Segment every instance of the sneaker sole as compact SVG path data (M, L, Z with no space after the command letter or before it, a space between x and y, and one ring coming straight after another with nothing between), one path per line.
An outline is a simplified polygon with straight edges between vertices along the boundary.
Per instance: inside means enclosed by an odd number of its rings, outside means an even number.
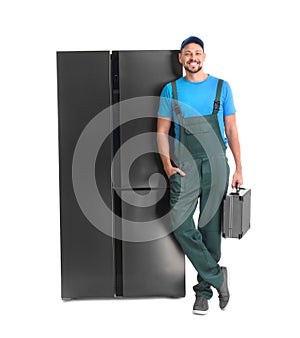
M193 314L200 315L205 315L209 312L206 310L207 311L197 310L193 310Z

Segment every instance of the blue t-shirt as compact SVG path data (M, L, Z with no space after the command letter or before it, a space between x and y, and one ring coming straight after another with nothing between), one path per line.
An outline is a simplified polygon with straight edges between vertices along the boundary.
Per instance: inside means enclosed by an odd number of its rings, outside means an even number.
M209 75L207 79L201 82L192 82L188 81L183 77L179 78L176 82L178 101L183 118L201 115L207 115L212 114L218 81L219 79L210 75ZM220 108L218 114L218 118L221 134L224 140L225 146L227 146L227 138L225 137L224 126L224 117L234 114L236 112L233 100L232 92L228 82L224 81L223 83L220 101ZM174 122L178 121L176 113L174 110L172 99L173 99L172 86L169 82L163 89L161 93L160 102L158 113L158 116L163 117L171 118ZM175 130L174 129L176 140L179 136L179 126L175 122Z

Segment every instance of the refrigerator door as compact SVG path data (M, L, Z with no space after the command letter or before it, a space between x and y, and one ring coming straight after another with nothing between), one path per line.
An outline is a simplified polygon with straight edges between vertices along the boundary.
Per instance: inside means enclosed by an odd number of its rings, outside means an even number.
M157 113L160 93L165 84L181 76L182 68L177 59L177 51L121 51L113 53L113 94L118 93L120 103L113 111L113 125L120 128L116 129L118 134L118 151L114 146L116 160L113 172L114 176L113 185L116 198L115 209L120 217L114 217L114 224L115 234L122 240L118 242L119 251L121 258L116 266L118 272L116 280L118 295L128 297L151 296L158 296L181 297L185 295L185 286L184 279L185 275L184 254L172 234L168 218L164 217L169 211L169 198L168 181L164 174L157 148L156 134L157 126Z
M86 125L100 112L110 105L110 56L109 52L57 52L58 87L59 139L60 187L61 248L62 299L80 298L114 297L114 276L113 241L111 237L104 234L91 224L82 211L74 193L72 178L72 163L74 151L79 138ZM98 187L107 202L111 206L111 190L110 167L111 146L109 138L100 157L108 159L96 170L96 179L98 183ZM106 129L109 130L109 123Z
M123 281L123 296L128 297L141 297L145 296L149 297L154 296L158 297L162 296L167 297L181 297L185 296L185 260L184 255L179 245L171 233L170 224L166 216L169 209L168 194L165 194L161 200L155 205L146 208L139 206L141 197L149 194L149 190L120 190L122 202L122 235L125 240L122 243L123 267L122 265ZM162 192L157 189L153 192L157 195L157 200L161 196Z
M157 113L159 102L159 97L165 84L173 80L182 76L182 67L177 58L178 51L162 50L157 51L127 51L113 52L113 55L117 53L118 65L115 70L119 72L118 82L119 96L120 103L119 110L119 116L114 116L115 121L120 125L120 171L116 176L114 182L114 186L119 188L158 188L165 184L166 180L163 177L164 173L157 149L156 137L157 121ZM160 175L152 175L156 173L160 173Z

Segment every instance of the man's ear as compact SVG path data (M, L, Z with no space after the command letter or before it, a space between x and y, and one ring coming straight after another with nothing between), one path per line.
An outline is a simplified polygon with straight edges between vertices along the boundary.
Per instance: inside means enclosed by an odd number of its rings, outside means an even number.
M178 53L178 60L180 63L181 64L182 64L182 60L181 53Z

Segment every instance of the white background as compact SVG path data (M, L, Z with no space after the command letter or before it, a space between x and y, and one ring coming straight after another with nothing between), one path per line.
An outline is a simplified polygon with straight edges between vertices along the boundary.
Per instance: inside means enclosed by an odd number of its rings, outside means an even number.
M0 65L1 97L1 241L0 306L2 311L0 331L1 337L99 337L110 336L153 337L157 335L173 337L234 337L273 336L299 337L299 224L299 164L295 163L299 155L299 91L299 23L297 1L288 0L216 1L120 1L33 1L9 1L1 5L1 61ZM230 268L231 299L229 308L224 312L219 309L216 295L210 302L210 312L206 317L191 315L194 298L192 289L197 275L187 259L186 264L186 297L179 299L102 300L62 302L60 298L60 255L56 57L56 51L142 49L178 49L182 40L191 35L199 35L204 41L207 54L205 71L230 82L234 95L241 141L245 186L252 188L252 228L242 240L223 240L223 263Z

